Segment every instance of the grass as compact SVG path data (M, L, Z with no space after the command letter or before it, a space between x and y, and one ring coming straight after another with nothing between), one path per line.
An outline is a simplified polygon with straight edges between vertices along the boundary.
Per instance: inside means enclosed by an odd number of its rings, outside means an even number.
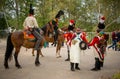
M112 76L112 79L120 79L120 72L116 73Z

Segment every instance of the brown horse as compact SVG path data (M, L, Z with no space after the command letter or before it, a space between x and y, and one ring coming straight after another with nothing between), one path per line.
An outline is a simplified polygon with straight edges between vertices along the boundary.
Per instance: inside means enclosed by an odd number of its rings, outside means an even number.
M54 30L52 28L54 26L47 26L43 27L46 29L44 31L42 27L42 29L44 33L44 38L46 42L53 43L55 41L54 38L54 33L53 35ZM64 41L64 33L60 31L58 33L57 45L56 50L56 56L57 58L61 57L60 52L61 46L62 48L62 44ZM34 48L32 51L32 55L34 56ZM43 55L40 51L40 55L43 56ZM53 30L53 32L52 32L48 31L51 29L51 31ZM49 32L49 33L48 34L48 32Z
M4 62L4 65L6 69L9 68L8 63L8 59L11 57L13 49L15 48L14 58L15 60L15 65L17 68L21 68L21 66L18 61L18 55L22 46L28 48L34 48L36 42L32 41L29 40L24 38L24 34L23 31L17 31L19 32L14 32L8 35L7 42L6 50ZM40 49L36 51L38 52L37 53L35 61L35 65L38 66L40 64L39 59L39 53L41 53L41 49L43 45L45 40L43 38L40 43Z
M8 58L9 60L12 54L13 49L15 48L15 52L14 57L15 61L15 65L17 68L21 68L21 67L18 61L18 55L22 46L28 48L32 48L33 49L35 45L36 41L32 39L35 39L33 35L30 35L34 38L27 37L27 39L25 33L27 32L21 31L16 31L18 32L14 32L8 35L7 42L6 51L5 55L4 64L5 68L9 68L8 63ZM36 60L35 61L35 65L38 66L40 64L39 59L39 54L41 54L43 56L41 51L41 47L42 48L45 42L45 40L50 41L52 40L53 43L54 39L52 38L47 38L48 34L51 35L49 34L53 35L54 30L52 25L49 23L47 23L42 29L44 33L43 38L40 43L40 49L38 50L37 51ZM37 29L38 31L40 30L38 29Z
M55 42L54 37L54 25L51 24L53 23L49 23L49 25L42 28L42 29L44 33L44 37L46 42L51 42L51 43ZM58 30L58 34L57 43L56 52L56 56L57 58L61 57L60 52L61 47L63 42L64 42L64 33Z
M49 23L41 28L42 29L44 34L43 34L45 41L46 42L53 43L55 41L54 38L54 24L53 26L51 22L49 22ZM60 52L61 47L63 42L64 42L64 33L63 32L58 30L58 36L57 43L56 52L56 56L57 58L61 57ZM32 55L34 56L34 48L32 51ZM40 55L43 56L42 52L40 52Z

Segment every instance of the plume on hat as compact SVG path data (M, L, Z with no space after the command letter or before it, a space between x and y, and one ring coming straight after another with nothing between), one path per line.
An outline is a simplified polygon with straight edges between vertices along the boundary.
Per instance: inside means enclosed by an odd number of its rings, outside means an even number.
M60 18L61 15L64 15L64 13L61 9L55 17L56 18Z
M34 10L32 6L32 4L30 4L30 8L29 13L30 14L34 15Z

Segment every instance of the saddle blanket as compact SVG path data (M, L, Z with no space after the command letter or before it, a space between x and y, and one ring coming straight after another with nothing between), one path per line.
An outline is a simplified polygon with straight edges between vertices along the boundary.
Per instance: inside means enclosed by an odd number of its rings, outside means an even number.
M24 35L24 39L36 40L35 39L35 38L33 34L28 34L28 33L24 31L23 33Z

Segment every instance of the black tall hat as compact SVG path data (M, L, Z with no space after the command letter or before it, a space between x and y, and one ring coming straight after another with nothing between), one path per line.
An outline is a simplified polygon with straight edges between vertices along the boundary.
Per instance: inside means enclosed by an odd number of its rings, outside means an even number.
M29 13L30 14L34 15L34 10L32 6L32 4L30 4L30 8Z
M61 15L64 15L64 13L61 9L55 17L56 18L60 18Z

